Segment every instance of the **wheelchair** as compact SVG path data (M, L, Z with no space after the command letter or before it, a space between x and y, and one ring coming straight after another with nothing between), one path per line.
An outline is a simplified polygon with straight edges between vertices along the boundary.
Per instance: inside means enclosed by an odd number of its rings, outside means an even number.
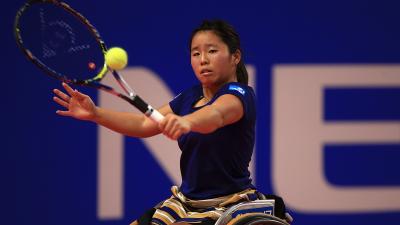
M225 211L222 214L219 218L213 225L289 225L292 223L293 219L290 214L286 212L285 203L284 205L283 199L278 196L274 195L265 195L257 192L258 199L256 200L238 203L230 207ZM131 223L130 225L150 225L152 217L156 209L157 208L153 208L149 210L138 219Z
M284 205L275 205L276 201L275 199L263 199L261 200L255 200L250 202L246 202L240 203L231 207L226 210L216 222L215 225L289 225L293 220L289 213L285 212ZM279 218L275 213L279 210Z

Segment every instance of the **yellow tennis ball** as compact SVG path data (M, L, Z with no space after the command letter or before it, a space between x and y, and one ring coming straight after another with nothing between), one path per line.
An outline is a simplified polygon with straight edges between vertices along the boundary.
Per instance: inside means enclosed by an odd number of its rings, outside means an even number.
M112 47L114 48L110 48L106 53L105 58L106 65L110 68L114 70L119 70L124 69L128 62L128 57L126 51L123 49L119 47Z

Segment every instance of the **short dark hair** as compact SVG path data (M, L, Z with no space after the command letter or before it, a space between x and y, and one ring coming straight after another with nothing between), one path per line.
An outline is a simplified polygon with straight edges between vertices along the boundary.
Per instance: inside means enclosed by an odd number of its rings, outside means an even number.
M228 47L230 53L232 54L239 50L242 54L241 59L237 66L236 73L237 78L238 82L243 83L247 85L248 83L248 74L247 70L243 61L243 53L241 49L240 43L240 39L238 34L235 30L233 26L226 22L222 20L204 20L200 25L200 26L193 30L190 38L189 45L190 50L193 38L199 31L211 31L221 38L221 39Z

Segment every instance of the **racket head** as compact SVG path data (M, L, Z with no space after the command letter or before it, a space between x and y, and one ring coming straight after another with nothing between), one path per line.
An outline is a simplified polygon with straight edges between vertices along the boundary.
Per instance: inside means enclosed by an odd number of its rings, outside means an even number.
M107 74L107 67L104 56L107 49L98 32L94 26L84 17L78 12L65 3L55 0L29 0L19 9L16 15L14 25L14 33L17 44L27 58L47 74L64 82L82 85L100 81Z

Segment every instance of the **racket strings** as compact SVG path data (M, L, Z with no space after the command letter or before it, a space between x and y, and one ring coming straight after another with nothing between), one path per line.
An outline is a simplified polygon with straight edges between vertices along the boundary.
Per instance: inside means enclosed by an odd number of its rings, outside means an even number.
M20 40L22 47L34 61L49 73L59 79L66 80L70 80L74 82L82 82L94 79L95 80L101 79L106 72L104 60L104 45L100 39L96 30L90 24L77 13L68 9L66 5L58 5L47 2L42 2L33 4L26 8L19 15L18 21Z

